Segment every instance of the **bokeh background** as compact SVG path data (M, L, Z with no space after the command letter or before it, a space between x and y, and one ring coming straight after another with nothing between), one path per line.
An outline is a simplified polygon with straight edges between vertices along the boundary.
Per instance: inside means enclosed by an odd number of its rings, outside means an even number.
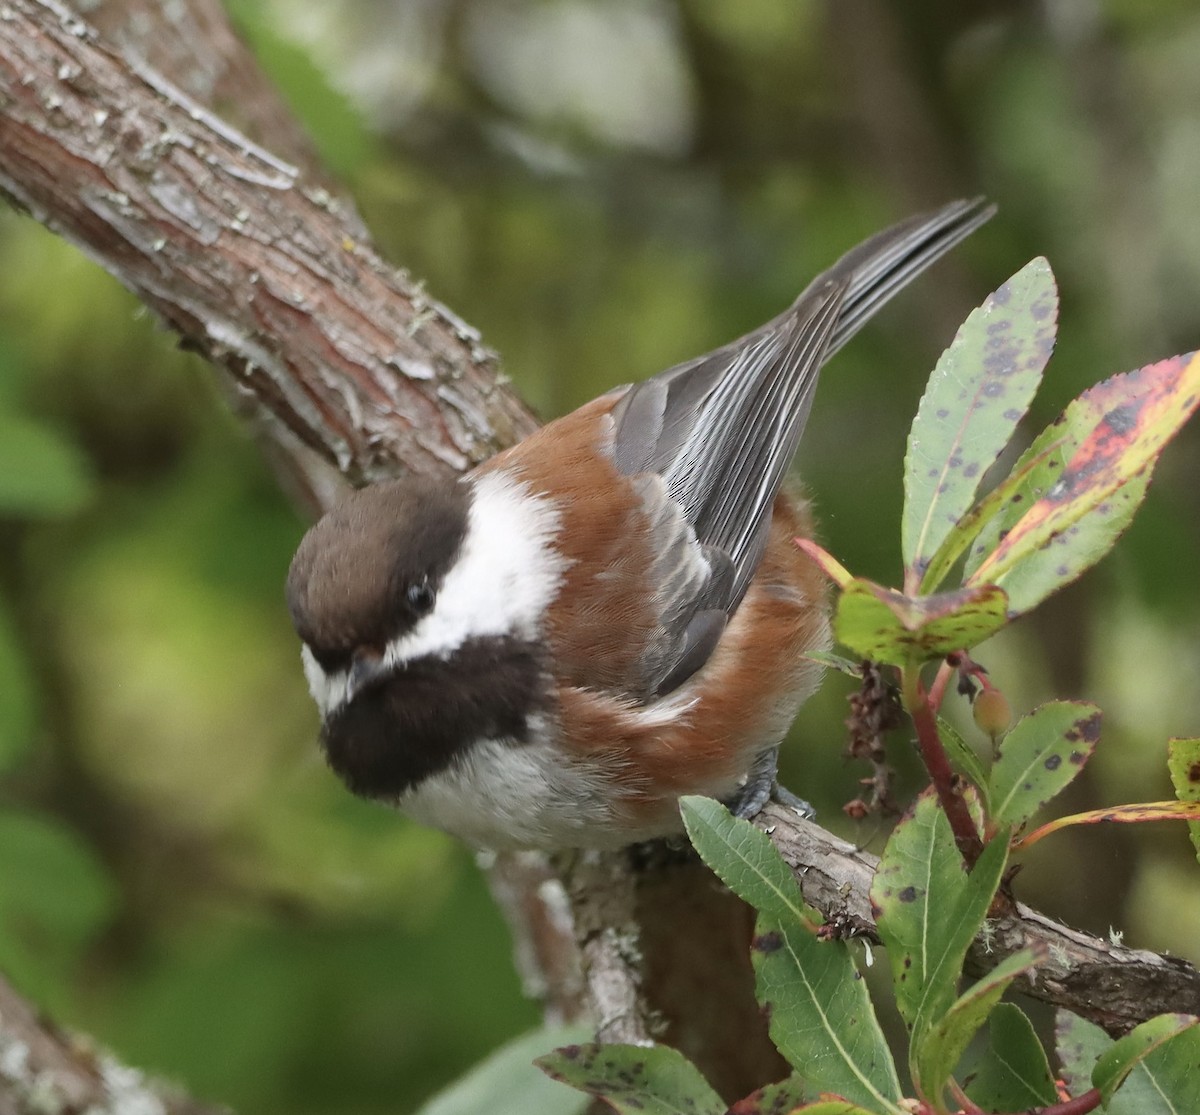
M1023 436L1029 438L1081 389L1104 376L1200 345L1200 10L1186 0L1045 0L1035 3L848 0L236 0L236 21L350 188L384 250L482 331L521 390L546 417L722 342L775 314L820 267L885 223L959 195L988 194L1002 215L888 311L828 368L799 460L829 547L852 571L895 581L903 441L929 368L967 310L1035 254L1048 255L1063 291L1060 345ZM469 854L450 840L351 799L324 769L280 586L303 525L223 402L213 377L106 275L25 217L0 214L0 968L59 1019L92 1033L132 1062L173 1075L198 1095L264 1114L408 1112L499 1043L537 1022L511 968L507 935ZM1200 733L1200 425L1169 449L1138 522L1105 564L979 654L1019 710L1054 695L1096 700L1107 714L1102 746L1062 808L1167 797L1166 737ZM1200 874L1181 825L1061 834L1029 856L1020 895L1057 918L1200 961ZM847 685L835 677L800 717L783 778L816 803L826 824L878 846L879 833L840 816L860 774L841 759ZM906 792L917 783L902 735L895 756Z

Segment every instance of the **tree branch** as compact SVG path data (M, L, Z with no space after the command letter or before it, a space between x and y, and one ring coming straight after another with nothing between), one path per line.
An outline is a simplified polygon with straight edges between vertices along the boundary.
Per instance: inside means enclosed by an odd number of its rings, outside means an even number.
M969 954L968 967L978 975L990 970L1010 956L1031 945L1045 945L1050 959L1030 979L1018 980L1018 987L1031 997L1072 1010L1117 1035L1156 1014L1168 1012L1200 1013L1200 971L1184 960L1144 950L1131 949L1076 931L1018 903L1016 914L991 920ZM868 890L879 860L783 807L770 803L757 820L792 868L807 900L831 921L878 943Z
M47 1112L87 1112L91 1115L117 1115L134 1110L165 1115L218 1115L218 1109L193 1101L165 1084L147 1078L64 1033L45 1020L0 977L0 1115L42 1115Z
M323 165L307 134L230 24L220 0L188 0L185 4L166 0L93 0L73 6L106 40L127 58L135 57L170 79L192 99L212 110L252 140L300 167L306 179L339 195L341 189ZM339 210L349 219L353 208L349 200L339 196ZM356 238L366 241L369 234L355 216Z
M497 381L495 355L482 345L479 334L359 241L356 225L326 189L305 182L299 171L230 128L144 63L124 58L57 0L16 0L0 18L1 187L34 216L94 257L183 336L187 344L229 372L236 390L300 442L330 460L353 482L373 481L404 468L424 474L469 468L535 427L530 411Z

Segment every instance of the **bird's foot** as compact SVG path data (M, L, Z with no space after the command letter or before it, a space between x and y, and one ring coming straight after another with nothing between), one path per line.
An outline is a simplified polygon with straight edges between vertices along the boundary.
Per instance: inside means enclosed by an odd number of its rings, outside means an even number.
M777 762L779 749L777 745L760 753L751 769L743 786L726 803L734 815L746 819L754 818L770 799L793 810L803 818L810 819L816 814L811 805L788 790L777 782Z

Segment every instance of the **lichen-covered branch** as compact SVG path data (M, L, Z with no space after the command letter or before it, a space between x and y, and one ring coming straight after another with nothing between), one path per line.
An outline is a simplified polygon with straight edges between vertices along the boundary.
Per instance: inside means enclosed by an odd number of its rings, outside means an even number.
M150 1115L218 1115L219 1109L198 1103L162 1082L155 1081L115 1061L110 1056L55 1028L20 997L4 979L0 977L0 1115L45 1115L49 1112L86 1112L90 1115L119 1115L134 1111Z
M535 428L531 413L497 379L496 361L476 332L361 242L356 223L325 188L307 181L295 166L245 138L135 55L124 56L58 0L12 0L0 16L0 187L31 214L91 255L148 304L194 348L228 371L237 390L300 442L330 460L353 482L376 479L404 468L423 474L468 468Z
M1041 943L1050 957L1031 980L1017 984L1029 996L1074 1011L1117 1035L1156 1014L1168 1012L1200 1013L1200 971L1182 959L1129 948L1076 931L1018 903L1015 914L988 921L985 933L974 943L967 965L978 974L989 970L1019 950ZM780 806L770 804L758 820L794 871L807 900L836 925L878 942L868 893L878 859Z

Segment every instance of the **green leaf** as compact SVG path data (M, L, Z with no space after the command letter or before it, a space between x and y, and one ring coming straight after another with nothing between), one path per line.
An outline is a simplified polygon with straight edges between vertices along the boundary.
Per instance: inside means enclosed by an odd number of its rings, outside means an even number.
M58 517L78 511L92 495L92 485L85 458L73 445L51 428L33 420L9 412L0 414L0 517Z
M1076 1096L1091 1088L1091 1076L1098 1059L1113 1046L1114 1040L1098 1026L1065 1009L1060 1008L1055 1015L1055 1052L1061 1075L1071 1095Z
M1134 1067L1107 1104L1106 1115L1189 1115L1194 1108L1196 1066L1200 1063L1200 1027L1191 1027L1152 1051ZM1101 1028L1065 1010L1059 1010L1056 1021L1058 1054L1062 1074L1072 1095L1080 1095L1088 1089L1096 1062L1116 1045Z
M761 912L769 912L781 919L796 918L814 926L819 925L822 919L806 902L791 870L767 836L748 821L733 816L725 806L709 798L692 795L681 798L680 805L685 827L693 845L706 863L734 893Z
M1045 950L1026 949L1010 956L958 998L942 1018L914 1037L912 1060L913 1080L921 1095L935 1105L940 1104L943 1093L966 1048L1012 982L1044 960ZM992 1028L994 1045L997 1026L993 1018ZM1045 1055L1037 1045L1041 1061L1045 1066ZM1053 1099L1053 1081L1050 1080L1051 1094Z
M837 639L865 659L901 666L913 660L928 660L940 658L956 650L977 645L1007 624L1008 602L1003 591L987 586L921 597L910 597L861 578L855 578L844 588L837 601L834 624Z
M921 581L921 592L931 592L946 578L954 564L966 549L974 544L964 572L970 572L982 557L995 546L1002 532L1013 524L1005 521L1018 508L1022 511L1034 500L1029 497L1029 486L1042 476L1044 467L1053 455L1062 451L1061 441L1042 444L1043 439L1039 437L1038 442L1021 456L1011 473L968 512L947 536L930 562ZM1053 426L1044 433L1054 433Z
M1182 1014L1163 1014L1150 1019L1116 1041L1099 1059L1092 1074L1092 1085L1099 1089L1106 1105L1136 1065L1145 1062L1150 1055L1190 1032L1192 1037L1182 1040L1178 1048L1154 1060L1161 1074L1168 1078L1169 1089L1164 1098L1178 1097L1179 1106L1162 1109L1182 1113L1195 1108L1183 1104L1193 1105L1196 1094L1196 1056L1200 1046L1195 1030L1200 1017Z
M971 874L966 873L949 824L931 788L918 798L912 811L898 824L886 845L870 891L877 925L892 968L898 1008L915 1033L943 1018L956 996L956 987L968 947L980 929L999 882L1007 856L1007 839L989 842Z
M1082 702L1056 701L1044 704L1019 720L1003 740L999 757L992 767L989 784L993 823L1001 827L1019 828L1042 806L1062 790L1076 777L1092 754L1100 735L1101 713L1096 706Z
M939 736L950 759L973 783L981 795L985 811L990 813L988 786L988 774L981 759L951 724L942 717L938 717L937 722Z
M4 601L0 599L0 773L11 766L31 747L36 720L33 678L9 612Z
M1168 741L1168 766L1173 785L1179 800L1186 802L1200 801L1200 738L1175 738ZM1200 860L1200 822L1188 821L1192 841Z
M911 429L905 462L902 540L905 566L923 575L941 544L970 507L983 475L999 456L1033 398L1054 345L1058 298L1048 262L1034 259L971 313L935 367Z
M801 1075L795 1073L784 1080L761 1088L733 1104L726 1115L787 1115L801 1109L808 1100L812 1090ZM837 1101L844 1111L857 1112L863 1109Z
M1011 615L1020 614L1078 576L1106 553L1132 517L1144 493L1152 468L1168 442L1200 404L1200 355L1188 353L1106 380L1081 394L1059 421L1059 430L1042 436L1051 440L1066 433L1065 444L1075 451L1032 505L1022 503L1022 513L967 578L967 585L999 584L1009 592Z
M900 1090L896 1069L863 980L856 969L845 941L821 940L806 923L764 912L759 919L752 950L759 999L770 1018L770 1034L781 1054L802 1073L813 1091L832 1094L877 1111L896 1113Z
M725 1115L727 1107L691 1062L679 1051L664 1045L647 1046L584 1044L565 1047L538 1058L535 1063L550 1077L591 1095L602 1097L621 1115Z
M966 1089L967 1095L986 1112L1007 1112L1032 1110L1055 1102L1057 1098L1056 1086L1046 1055L1029 1019L1017 1006L1007 1003L999 1003L989 1018L990 1040Z
M543 1115L581 1115L588 1102L551 1082L534 1064L534 1059L557 1046L583 1041L591 1036L591 1027L579 1025L565 1028L537 1030L507 1043L421 1107L417 1115L479 1115L482 1111L492 1115L528 1115L531 1111Z

